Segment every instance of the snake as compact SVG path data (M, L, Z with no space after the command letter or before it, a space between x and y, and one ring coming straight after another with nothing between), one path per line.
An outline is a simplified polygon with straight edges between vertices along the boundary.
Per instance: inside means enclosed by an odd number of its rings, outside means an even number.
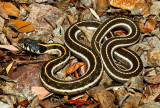
M128 81L132 77L137 76L141 74L143 70L143 64L140 58L137 54L130 50L125 48L136 43L139 39L140 31L136 23L131 19L127 17L115 17L108 19L102 23L98 21L83 21L77 22L73 24L66 30L64 38L64 44L54 43L47 44L49 43L44 43L34 40L27 38L22 38L17 45L30 52L38 54L54 54L58 55L58 57L50 60L45 63L44 64L41 69L40 75L40 79L44 87L50 91L57 94L66 95L73 95L84 92L97 84L101 81L104 69L108 75L113 79L119 82L124 82ZM76 79L69 80L64 80L58 79L54 74L67 64L72 54L83 61L87 64L87 72L82 76ZM81 43L79 40L79 35L82 31L78 27L84 26L90 29L94 29L96 30L92 38L91 43L91 47ZM122 28L128 32L127 36L122 36L118 37L114 35L112 31L117 28ZM121 65L117 65L116 60L123 63ZM125 69L121 67L125 64L127 64Z

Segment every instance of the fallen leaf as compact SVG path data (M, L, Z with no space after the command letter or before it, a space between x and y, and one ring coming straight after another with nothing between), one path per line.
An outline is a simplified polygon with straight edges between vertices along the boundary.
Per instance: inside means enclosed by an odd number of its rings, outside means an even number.
M20 105L26 107L28 106L29 102L28 100L25 100L21 102Z
M96 107L100 104L99 103L96 103L89 105L84 108L96 108L94 107L98 108Z
M73 73L74 72L80 67L84 65L84 62L78 62L80 63L75 63L70 67L66 73L69 74Z
M114 34L117 36L123 36L124 34L127 35L127 32L123 30L117 30L113 32L115 33Z
M67 100L63 102L66 102L64 103L76 104L76 106L81 106L85 104L90 104L92 102L87 100L86 101L84 100Z
M16 51L14 52L19 51L15 46L11 45L0 45L0 48L6 49L12 51Z
M156 21L155 20L150 18L150 19L147 20L145 24L146 25L142 25L141 28L143 32L152 32L155 28Z
M8 15L11 16L18 17L20 11L19 10L19 9L10 2L2 2L5 10Z
M108 3L107 0L97 0L96 7L96 11L99 16L102 16L102 13L106 12Z
M3 3L0 1L0 14L3 18L8 19L9 19L8 16L8 15L4 9Z
M20 29L19 28L19 32L23 33L26 32L30 32L35 30L33 26L31 25L29 25L27 26Z
M20 20L10 19L10 21L14 23L16 26L17 24L17 26L19 30L19 32L25 33L23 32L29 32L34 31L34 28L31 24L31 22L27 22Z
M95 17L98 21L100 21L100 17L98 15L95 11L94 9L90 8L89 9L91 12Z
M27 22L20 20L10 19L10 21L14 23L16 26L17 24L18 29L22 28L23 27L27 26L31 24L31 22Z
M22 7L28 12L30 12L29 8L25 5L27 4L22 4Z
M142 98L142 94L137 92L135 92L134 95L130 95L127 99L126 98L122 104L123 105L119 107L121 108L139 108L141 99Z
M78 72L76 71L74 71L75 77L78 78L79 78Z
M124 9L131 10L135 8L135 3L136 5L137 1L131 0L110 0L110 5L116 7Z
M49 94L51 92L47 91L44 87L38 87L34 86L30 89L37 94L40 101L41 100L45 97L45 96Z
M107 108L114 107L115 106L114 102L115 98L114 94L108 91L102 87L100 86L96 87L94 87L90 89L87 91L88 95L93 97L95 100L100 102L100 104L103 108Z
M160 75L156 75L158 76L146 77L145 75L144 79L145 81L151 84L159 84L160 82Z
M7 66L6 71L7 75L12 68L15 62L14 60Z

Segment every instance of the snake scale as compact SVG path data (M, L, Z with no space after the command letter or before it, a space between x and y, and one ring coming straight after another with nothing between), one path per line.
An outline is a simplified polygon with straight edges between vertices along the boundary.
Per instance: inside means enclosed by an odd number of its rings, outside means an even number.
M126 47L135 44L139 39L140 32L138 26L134 22L134 21L129 18L125 17L115 17L109 19L102 23L95 21L83 21L72 24L67 30L64 37L65 45L53 43L54 44L44 44L37 41L26 38L20 40L18 45L23 48L31 52L39 54L43 54L47 53L52 54L58 54L58 57L50 60L45 63L44 64L41 70L40 77L41 81L45 88L52 92L59 94L66 95L71 95L83 92L97 84L101 79L103 72L103 67L109 76L113 79L120 82L126 82L130 78L139 75L143 70L143 64L141 60L138 55L137 55L132 51L125 48ZM71 53L82 60L87 64L88 68L86 73L82 76L77 79L69 80L70 81L61 80L55 77L55 73L68 63ZM89 47L81 43L78 39L78 35L81 31L78 27L84 26L90 29L97 29L92 38L91 44L92 48ZM112 34L112 30L117 28L123 28L128 32L127 36L116 37ZM127 64L127 69L121 68L121 65L117 65L115 62L115 58L123 64Z

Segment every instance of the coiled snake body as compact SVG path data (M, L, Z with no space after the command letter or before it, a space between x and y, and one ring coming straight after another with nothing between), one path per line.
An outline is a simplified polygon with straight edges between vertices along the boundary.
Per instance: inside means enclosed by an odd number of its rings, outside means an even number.
M103 66L109 76L114 79L121 82L125 82L130 78L139 75L143 70L143 66L142 62L138 56L133 52L125 48L122 48L136 43L139 39L140 32L137 26L131 19L124 17L115 17L108 20L101 24L100 22L92 21L84 21L78 22L70 26L67 30L65 34L65 46L60 44L42 44L37 41L31 40L26 38L19 41L19 46L20 46L29 51L36 53L51 53L56 52L59 57L55 59L50 60L44 64L41 70L40 78L44 87L51 91L55 93L66 95L70 95L75 94L86 91L89 88L93 86L98 83L101 79L103 71ZM65 65L66 65L70 57L70 52L82 60L87 63L88 68L86 74L77 79L68 81L62 80L55 77L54 73L61 69ZM86 46L81 43L78 39L78 35L80 31L79 28L80 26L84 26L90 29L94 29L98 28L94 34L91 43L92 48ZM128 31L128 35L124 37L114 37L110 31L118 27L118 28L122 28ZM117 65L114 60L114 57L123 63L128 65L128 69L124 69ZM103 43L104 38L108 39Z

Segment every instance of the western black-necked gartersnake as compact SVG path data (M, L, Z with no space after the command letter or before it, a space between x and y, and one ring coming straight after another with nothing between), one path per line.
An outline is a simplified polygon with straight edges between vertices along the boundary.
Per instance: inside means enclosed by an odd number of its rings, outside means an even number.
M28 39L23 39L19 41L19 46L23 47L29 51L36 53L49 53L56 52L59 57L55 59L50 60L44 64L41 70L40 78L44 86L49 90L55 93L66 95L76 94L84 91L98 83L101 79L103 71L103 66L109 76L114 79L118 81L125 82L130 78L139 75L143 70L143 66L142 62L138 56L133 52L125 48L122 48L136 43L139 39L140 32L137 26L131 19L124 17L115 17L108 20L101 24L100 22L94 21L84 21L78 22L70 26L67 30L65 34L65 45L57 44L41 44L36 41ZM54 75L54 73L64 66L68 61L70 57L70 52L87 63L88 67L86 74L77 79L68 81L58 79ZM98 28L94 34L91 43L92 48L86 46L81 43L78 39L78 35L80 31L79 28L80 26L84 26L90 29L94 29ZM123 37L114 37L110 31L116 28L121 28L125 29L128 33L128 35ZM114 57L120 61L122 61L122 64L127 64L128 69L124 69L119 66L118 67L114 61ZM108 38L105 42L104 38Z

